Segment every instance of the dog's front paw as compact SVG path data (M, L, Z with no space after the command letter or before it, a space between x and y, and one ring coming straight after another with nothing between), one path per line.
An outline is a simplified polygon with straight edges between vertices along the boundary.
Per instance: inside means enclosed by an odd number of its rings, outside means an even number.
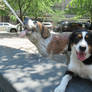
M54 92L65 92L65 89L60 86L59 86L55 88Z

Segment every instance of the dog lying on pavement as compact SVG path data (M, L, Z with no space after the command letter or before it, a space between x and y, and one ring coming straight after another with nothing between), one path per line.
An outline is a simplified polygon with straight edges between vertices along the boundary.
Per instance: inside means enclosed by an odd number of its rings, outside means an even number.
M42 56L49 57L53 57L55 55L59 55L57 54L63 53L67 51L67 49L69 37L71 33L72 32L64 32L60 34L59 33L51 32L50 31L50 30L43 25L41 24L43 23L41 23L37 21L38 22L33 21L30 19L28 19L25 24L25 30L20 33L20 36L23 37L26 35L29 40L36 46L39 52ZM67 57L69 58L68 54L66 53Z
M66 91L66 87L67 87L69 82L72 78L74 76L78 76L84 79L88 79L92 80L92 32L90 32L86 30L78 30L80 31L76 31L71 34L69 41L69 48L67 48L71 51L70 62L68 66L68 70L67 71L62 79L62 80L59 86L57 87L56 88L54 92L64 92Z

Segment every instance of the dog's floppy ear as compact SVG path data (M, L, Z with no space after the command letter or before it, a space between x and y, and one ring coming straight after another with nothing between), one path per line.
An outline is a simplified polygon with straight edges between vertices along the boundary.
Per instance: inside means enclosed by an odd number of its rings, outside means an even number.
M41 36L45 39L49 37L50 36L50 32L49 32L48 28L46 28L43 24L42 27Z
M92 32L90 31L89 30L90 36L90 42L89 40L90 44L90 50L92 56Z
M69 39L68 47L68 51L71 51L71 43Z
M71 51L71 47L73 43L74 35L74 33L72 33L69 38L68 49L68 51Z
M48 28L43 25L41 24L43 23L37 22L39 29L39 30L41 34L42 38L46 39L47 38L50 36L50 32L49 32Z

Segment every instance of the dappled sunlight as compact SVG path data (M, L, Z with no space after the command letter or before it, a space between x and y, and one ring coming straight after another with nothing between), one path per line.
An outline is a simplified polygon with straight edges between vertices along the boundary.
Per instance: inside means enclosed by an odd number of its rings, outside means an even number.
M0 52L1 50L0 59L0 74L1 72L4 76L4 77L8 79L16 89L20 92L47 92L48 89L48 92L53 92L54 88L59 84L61 77L66 69L66 65L63 63L56 62L47 58L45 58L36 53L35 54L31 53L26 52L28 51L22 51L24 50L17 49L10 47L4 46L0 46ZM64 62L63 60L62 62Z
M5 62L6 61L7 63L8 59L6 56L2 56L0 59L1 61Z

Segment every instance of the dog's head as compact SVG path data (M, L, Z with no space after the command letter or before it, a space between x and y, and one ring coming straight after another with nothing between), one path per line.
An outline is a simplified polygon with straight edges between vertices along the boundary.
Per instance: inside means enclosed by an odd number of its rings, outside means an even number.
M24 29L23 33L21 33L22 36L29 35L31 36L32 34L37 34L41 35L41 37L45 39L49 37L50 36L50 32L49 32L48 28L47 28L39 22L37 21L32 21L31 19L27 19L24 23L25 27L25 31ZM36 36L37 35L35 35L35 36Z
M78 30L80 31L76 31L72 33L70 37L68 50L71 51L72 54L76 54L77 60L78 58L81 62L82 61L89 57L92 53L92 33L86 30Z

